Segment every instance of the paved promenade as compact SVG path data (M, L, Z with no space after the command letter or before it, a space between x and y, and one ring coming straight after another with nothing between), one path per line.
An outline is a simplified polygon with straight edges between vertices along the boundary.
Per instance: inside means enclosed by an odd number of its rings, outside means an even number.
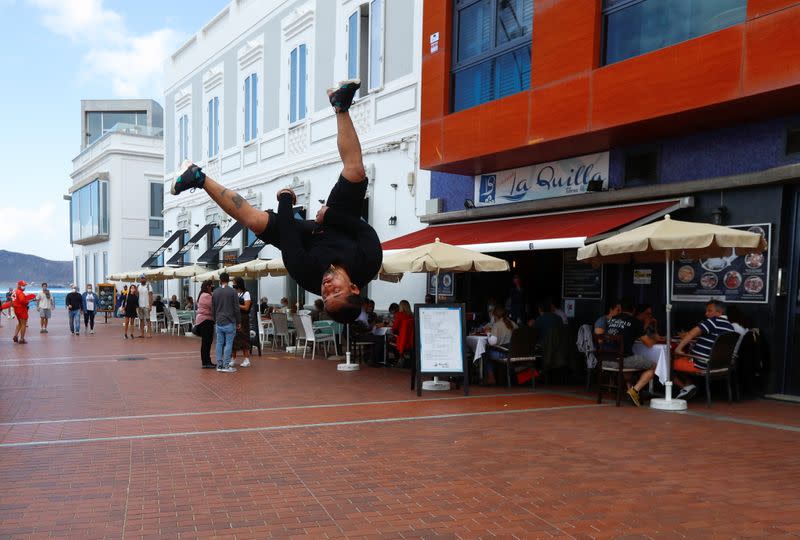
M254 357L252 366L231 375L200 369L199 339L165 335L124 341L120 321L98 322L95 335L70 336L64 312L57 312L49 334L38 334L38 319L31 319L28 345L12 344L10 320L0 330L0 538L441 538L797 538L800 534L800 405L755 400L739 404L692 402L687 415L597 404L590 396L560 388L476 388L468 398L460 392L414 394L406 370L365 368L355 373L337 373L335 362L274 353Z

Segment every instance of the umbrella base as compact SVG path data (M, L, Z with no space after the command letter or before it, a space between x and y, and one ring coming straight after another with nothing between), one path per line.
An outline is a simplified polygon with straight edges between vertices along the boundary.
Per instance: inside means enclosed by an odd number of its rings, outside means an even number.
M650 402L650 407L654 409L668 411L682 411L687 409L687 400L678 399L652 398Z
M356 371L360 369L360 365L357 363L350 363L350 352L346 353L347 362L343 363L337 365L337 371L349 372Z
M431 381L423 381L422 386L422 390L435 391L450 391L450 383L447 381L440 381L436 378Z

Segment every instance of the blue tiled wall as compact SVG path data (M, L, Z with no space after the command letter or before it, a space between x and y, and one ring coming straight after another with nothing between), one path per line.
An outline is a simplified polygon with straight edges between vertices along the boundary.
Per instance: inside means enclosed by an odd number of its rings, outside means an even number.
M666 183L694 180L754 172L786 164L800 162L800 154L786 156L785 151L787 127L800 127L800 115L796 115L745 124L668 139L649 141L646 146L660 149L659 168L659 182ZM462 210L464 199L474 197L473 177L446 173L433 172L431 178L431 198L444 198L444 211ZM610 185L618 189L623 187L625 154L629 151L646 147L642 145L610 149Z

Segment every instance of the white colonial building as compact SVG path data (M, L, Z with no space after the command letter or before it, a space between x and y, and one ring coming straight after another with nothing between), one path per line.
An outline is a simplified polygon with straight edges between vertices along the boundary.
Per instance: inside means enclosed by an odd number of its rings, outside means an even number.
M65 198L70 201L70 239L73 247L74 281L83 292L87 284L103 283L109 274L138 268L162 244L164 235L163 206L163 109L153 100L82 100L81 105L81 151L73 160L72 183Z
M209 175L244 196L250 203L262 209L275 208L277 190L290 185L297 193L300 210L313 219L342 170L336 146L336 120L325 91L336 81L355 77L362 79L362 91L350 111L361 140L370 183L364 216L384 241L422 228L417 216L424 214L429 191L429 173L419 170L418 161L422 0L234 0L166 60L165 133L165 176L174 179L184 158L202 165ZM165 196L164 215L167 236L174 236L174 245L167 246L167 264L230 262L280 256L273 246L253 245L253 235L241 230L202 191ZM424 298L425 276L409 275L398 284L373 281L367 292L380 308L404 298L416 303ZM260 284L261 294L276 304L283 295L294 300L296 285L290 278L263 278ZM188 283L168 282L166 294L185 294ZM231 239L227 245L211 249L220 237ZM314 298L301 294L300 301L310 304Z

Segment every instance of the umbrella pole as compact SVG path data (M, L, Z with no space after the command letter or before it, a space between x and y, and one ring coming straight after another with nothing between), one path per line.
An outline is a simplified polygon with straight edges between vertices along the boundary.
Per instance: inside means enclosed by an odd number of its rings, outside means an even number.
M682 399L672 399L672 392L671 369L671 313L672 309L671 300L671 255L669 250L666 250L665 262L666 262L665 276L666 288L666 301L665 305L666 315L666 330L667 348L666 352L668 360L667 363L667 379L664 383L665 389L665 399L657 398L651 399L650 406L655 409L673 411L687 410L687 402Z
M347 324L347 340L346 359L346 363L341 363L337 365L337 370L346 372L359 370L360 368L359 364L351 363L350 340L350 324Z

